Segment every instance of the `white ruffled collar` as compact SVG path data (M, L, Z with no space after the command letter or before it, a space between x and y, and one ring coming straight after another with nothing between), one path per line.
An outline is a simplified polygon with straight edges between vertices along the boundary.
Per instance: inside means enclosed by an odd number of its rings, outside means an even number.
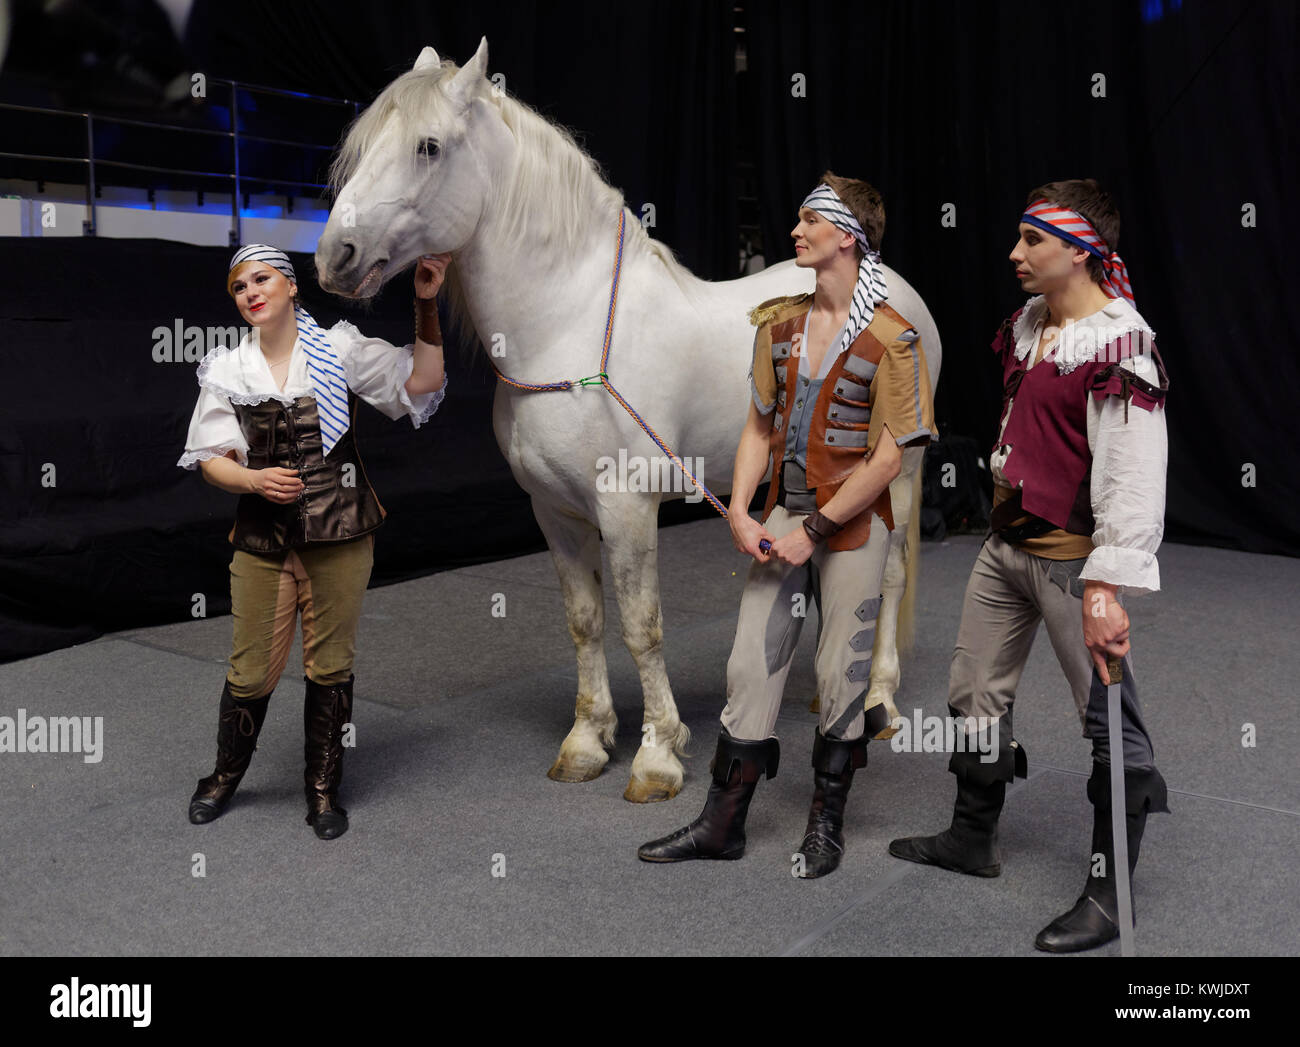
M305 356L300 338L294 341L288 375L283 390L278 389L260 347L254 344L247 332L237 345L220 347L207 355L197 368L197 380L199 385L227 397L232 404L254 405L271 399L287 405L302 396L315 396L315 391L307 371ZM341 320L327 335L341 327L356 329Z
M1102 349L1124 335L1138 331L1154 342L1155 334L1135 308L1122 298L1114 298L1096 312L1066 326L1061 332L1056 345L1047 354L1055 360L1060 374L1068 374L1079 366L1094 359ZM1045 297L1040 295L1029 300L1015 321L1012 332L1017 360L1024 360L1036 344L1046 312Z

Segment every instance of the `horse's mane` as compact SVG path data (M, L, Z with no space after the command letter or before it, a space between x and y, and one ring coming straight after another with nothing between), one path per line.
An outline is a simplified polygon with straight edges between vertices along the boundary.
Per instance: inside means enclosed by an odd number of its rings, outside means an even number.
M500 223L497 232L506 242L522 243L525 231L539 250L538 265L553 268L572 258L593 221L608 221L612 246L615 218L625 202L621 192L607 183L597 162L580 147L570 131L548 120L532 108L502 92L496 100L503 121L519 144L518 161L493 187L493 197L488 204ZM398 121L397 133L414 172L418 163L416 147L425 134L418 117L433 117L442 127L456 127L458 119L444 89L459 68L452 60L443 60L440 67L408 71L397 78L350 125L328 175L336 197L393 117ZM677 261L669 247L650 238L636 219L626 222L624 261L641 254L657 259L684 293L691 295L702 282ZM448 269L443 291L452 332L477 338L454 263Z

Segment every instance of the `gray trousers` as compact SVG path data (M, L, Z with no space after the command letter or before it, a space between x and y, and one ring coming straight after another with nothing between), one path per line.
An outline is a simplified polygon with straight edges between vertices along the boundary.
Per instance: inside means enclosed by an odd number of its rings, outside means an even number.
M967 583L959 632L951 664L949 702L955 714L999 720L999 733L1011 740L1011 715L1016 689L1041 620L1072 691L1084 735L1092 740L1094 760L1109 764L1108 720L1105 687L1100 684L1082 632L1083 580L1078 577L1086 560L1054 561L1026 553L990 533L982 547ZM1154 767L1153 747L1141 715L1130 655L1123 660L1122 700L1124 765L1130 771Z
M736 739L765 740L773 734L794 650L807 616L813 609L813 589L820 588L821 626L815 661L820 700L820 724L824 737L849 741L860 738L869 726L873 735L889 724L883 701L866 707L875 634L890 535L884 521L872 515L869 540L856 550L833 552L820 543L807 562L795 568L775 560L751 563L741 603L735 641L727 668L727 703L721 715L721 724ZM769 532L779 539L801 525L805 515L793 513L778 504L765 524Z

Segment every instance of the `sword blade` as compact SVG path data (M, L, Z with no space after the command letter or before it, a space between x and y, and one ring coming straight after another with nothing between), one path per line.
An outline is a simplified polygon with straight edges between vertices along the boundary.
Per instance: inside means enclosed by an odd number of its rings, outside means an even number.
M1109 680L1107 686L1108 727L1110 760L1110 785L1113 844L1114 874L1117 890L1119 927L1122 956L1135 956L1135 949L1127 839L1121 706L1122 661L1112 656L1107 659Z

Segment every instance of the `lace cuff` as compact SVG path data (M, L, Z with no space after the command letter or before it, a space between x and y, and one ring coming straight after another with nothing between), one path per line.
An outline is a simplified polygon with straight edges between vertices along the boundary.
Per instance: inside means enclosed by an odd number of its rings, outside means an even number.
M231 449L236 452L240 465L247 467L247 456L246 451L241 445L231 444L232 445L201 449L193 451L186 451L177 462L177 466L189 470L195 470L200 462L225 456Z
M414 428L418 429L424 423L434 414L445 397L447 385L447 376L444 372L444 381L438 390L412 398L405 387L405 381L398 388L398 400L402 407L406 410ZM410 372L415 368L413 354L410 359Z

